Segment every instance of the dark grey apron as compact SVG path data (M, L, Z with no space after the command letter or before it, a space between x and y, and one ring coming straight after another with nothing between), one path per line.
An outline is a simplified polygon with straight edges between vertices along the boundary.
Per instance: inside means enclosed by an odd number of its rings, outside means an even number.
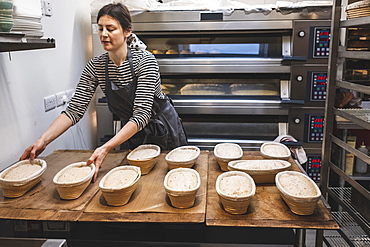
M121 145L121 149L133 149L142 144L155 144L159 146L164 150L169 150L180 146L187 145L187 138L181 121L174 107L168 98L162 99L155 97L152 108L152 116L147 125L128 140ZM133 111L133 105L137 84L137 78L134 71L131 51L129 47L127 58L129 63L133 81L123 87L119 88L109 79L108 69L109 57L108 55L105 69L106 89L106 94L109 110L120 118L123 125L126 124L132 115Z

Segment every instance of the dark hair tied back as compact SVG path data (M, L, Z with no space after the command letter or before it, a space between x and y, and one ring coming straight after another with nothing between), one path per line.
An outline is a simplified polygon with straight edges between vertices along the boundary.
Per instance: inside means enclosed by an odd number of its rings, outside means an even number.
M132 29L131 16L129 11L127 7L124 5L120 3L112 3L104 6L99 10L97 18L97 22L99 22L100 17L107 15L117 20L120 24L123 30L130 30Z

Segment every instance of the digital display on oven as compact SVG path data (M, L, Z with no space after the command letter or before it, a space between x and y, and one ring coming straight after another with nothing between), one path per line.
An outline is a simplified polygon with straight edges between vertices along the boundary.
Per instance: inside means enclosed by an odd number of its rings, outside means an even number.
M310 81L311 79L310 86L310 101L325 101L326 97L327 79L327 73L325 72L309 72L310 74Z
M330 42L330 28L328 27L316 27L314 28L313 47L313 58L326 58L329 56Z
M307 165L306 170L307 174L313 181L318 182L320 181L320 177L321 161L321 156L311 155L307 155Z
M324 122L324 116L322 115L308 115L308 126L308 130L307 141L310 142L322 142L323 138Z

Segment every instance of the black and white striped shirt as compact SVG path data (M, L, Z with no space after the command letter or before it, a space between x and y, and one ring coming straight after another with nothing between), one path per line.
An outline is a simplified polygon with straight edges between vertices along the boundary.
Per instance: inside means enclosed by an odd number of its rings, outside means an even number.
M145 50L141 50L131 49L134 69L137 79L137 87L134 100L133 114L129 120L137 124L139 130L143 129L146 125L151 117L151 113L154 97L164 99L166 95L162 94L159 68L158 64L153 54ZM94 58L88 62L83 71L76 89L75 93L66 109L63 113L67 115L72 121L73 125L77 123L83 116L86 111L96 89L99 85L105 94L105 66L108 54L108 52ZM110 80L119 88L122 88L124 85L133 81L128 60L127 59L119 66L114 65L110 59L109 61L108 68Z

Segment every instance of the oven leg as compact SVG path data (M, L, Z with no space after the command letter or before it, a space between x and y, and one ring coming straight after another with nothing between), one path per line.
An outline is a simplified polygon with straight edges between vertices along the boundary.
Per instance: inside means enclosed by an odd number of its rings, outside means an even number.
M323 240L324 230L316 230L316 243L315 247L322 247L323 245Z
M295 232L295 247L305 247L306 231L306 229L296 229Z

